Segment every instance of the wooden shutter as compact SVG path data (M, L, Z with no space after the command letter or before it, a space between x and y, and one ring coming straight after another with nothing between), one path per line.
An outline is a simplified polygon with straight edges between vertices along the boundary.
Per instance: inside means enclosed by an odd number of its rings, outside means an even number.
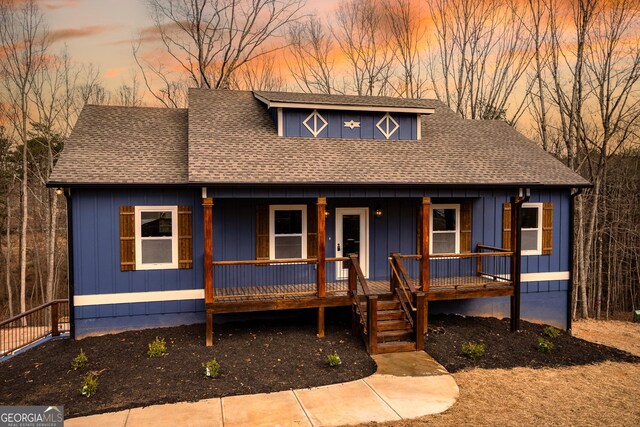
M269 249L269 209L268 205L258 205L256 208L256 259L258 260L270 258Z
M317 258L317 230L318 226L317 219L317 205L309 205L307 208L307 258Z
M553 204L549 202L543 203L542 228L542 255L552 255L553 239Z
M120 206L120 265L121 271L132 271L136 270L135 250L135 206Z
M460 205L460 253L471 253L472 245L471 237L472 213L472 202L465 202Z
M511 250L511 203L508 202L503 204L503 223L502 244L502 248L509 250Z
M180 269L191 269L193 264L193 253L192 224L192 206L178 206L178 265Z

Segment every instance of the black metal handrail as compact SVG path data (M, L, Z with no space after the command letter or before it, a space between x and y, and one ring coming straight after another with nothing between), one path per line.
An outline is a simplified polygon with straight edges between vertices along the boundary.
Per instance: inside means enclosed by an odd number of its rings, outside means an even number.
M5 320L0 321L0 357L6 356L18 350L49 336L59 336L61 333L70 332L69 311L69 301L60 299L51 301L31 309Z

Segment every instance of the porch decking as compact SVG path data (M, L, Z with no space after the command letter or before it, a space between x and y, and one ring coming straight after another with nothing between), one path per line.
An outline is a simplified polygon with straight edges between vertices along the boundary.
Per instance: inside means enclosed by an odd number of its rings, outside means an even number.
M296 284L282 285L250 286L235 288L218 288L214 290L214 302L222 302L265 301L271 300L315 298L317 294L315 284ZM462 277L432 278L428 294L433 296L431 300L438 300L441 293L457 292L463 299L466 293L483 290L490 291L508 289L512 288L511 284L477 276L466 276ZM381 296L390 295L390 284L388 280L367 280L368 285L373 294ZM346 280L337 282L328 282L326 293L328 297L337 296L346 296L348 292L348 284ZM418 279L414 278L412 282L417 285Z
M318 300L316 284L280 284L278 285L250 286L227 288L214 288L214 302L210 305L214 312L221 313L233 311L252 311L252 305L264 305L264 303L290 301L299 306L318 307L313 301ZM480 276L461 276L457 277L435 278L431 279L429 291L425 293L428 301L459 299L495 296L513 296L513 287L511 283ZM351 305L348 292L348 282L345 280L326 283L326 296L322 299L332 306ZM383 296L391 296L389 280L367 280L368 287L373 295ZM420 289L419 281L416 277L410 280ZM246 310L239 310L238 304L247 304ZM328 300L339 298L332 303ZM286 304L282 304L282 308L286 308Z
M327 199L318 198L314 258L274 259L262 256L254 260L213 260L211 234L211 199L204 199L205 249L205 271L206 335L207 345L213 345L213 313L225 313L310 308L318 308L318 336L324 336L325 307L352 306L354 333L361 333L371 354L402 351L414 351L422 348L427 330L429 301L511 296L512 329L516 330L519 317L519 251L477 243L475 252L463 251L459 253L430 254L429 227L430 198L423 198L419 213L419 234L417 254L403 255L394 251L389 255L386 273L383 265L377 264L371 280L365 278L357 254L351 254L347 257L326 258L325 208ZM511 247L519 249L518 233L511 233ZM513 214L511 224L513 230L519 230ZM464 247L471 248L470 234L467 234L468 244Z

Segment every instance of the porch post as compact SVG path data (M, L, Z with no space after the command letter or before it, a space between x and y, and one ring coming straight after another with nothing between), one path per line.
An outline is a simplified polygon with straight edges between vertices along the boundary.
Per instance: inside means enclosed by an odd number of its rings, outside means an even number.
M424 296L423 298L417 298L416 304L424 304L424 309L422 315L416 321L423 321L422 334L428 333L428 300L426 297L429 291L430 283L430 246L429 242L430 236L430 208L431 202L430 197L423 197L419 215L420 217L419 225L421 233L420 250L421 254L420 265L420 280L421 290ZM416 340L420 339L416 336ZM421 312L419 307L418 312ZM416 332L419 330L416 327ZM416 349L421 351L421 348Z
M214 302L213 285L212 256L213 252L212 229L212 212L213 202L212 198L202 198L204 229L203 228L204 238L204 285L205 295L206 317L206 345L210 347L213 343L213 328L212 319L213 313L209 306Z
M317 200L317 274L317 294L320 299L326 296L326 218L325 214L326 210L326 198L320 197ZM324 337L325 331L325 307L318 307L318 331L317 335L320 337Z
M431 202L429 197L423 197L420 212L420 219L419 224L421 236L420 247L421 258L420 263L420 278L421 290L427 294L429 290L429 277L430 273L429 254L429 238L430 206Z
M511 311L510 320L510 325L511 331L518 331L520 328L520 313L521 297L520 293L521 283L521 235L522 221L521 219L522 197L511 197L511 248L512 252L511 261L511 277L514 295L510 298L510 307Z

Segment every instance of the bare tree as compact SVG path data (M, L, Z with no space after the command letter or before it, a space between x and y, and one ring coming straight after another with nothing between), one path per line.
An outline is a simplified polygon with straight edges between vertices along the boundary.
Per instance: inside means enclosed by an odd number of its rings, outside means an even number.
M5 113L22 144L22 207L20 253L20 305L21 311L26 311L27 235L29 217L28 202L29 198L28 183L28 127L31 113L30 96L32 95L35 75L40 72L45 63L45 55L47 47L47 31L42 14L34 0L29 0L19 4L6 0L0 0L0 44L3 48L2 60L0 60L0 72L3 89L1 93L4 102L0 103L5 108Z
M391 74L392 53L386 37L385 23L380 4L366 0L344 0L339 4L336 14L336 23L332 31L340 47L349 64L348 74L352 81L350 89L359 95L386 95L390 89L388 84Z
M285 82L276 65L274 56L263 56L254 60L240 68L237 71L231 78L230 84L233 89L244 90L255 90L276 91L281 90L285 87Z
M11 277L12 267L12 225L11 218L12 208L11 203L13 190L16 176L15 159L12 152L12 141L5 133L5 128L1 125L2 121L0 119L0 193L2 196L2 205L3 209L0 212L0 219L3 219L5 236L4 267L5 283L7 294L9 314L12 317L14 313L13 290Z
M325 29L317 16L310 16L307 21L292 25L288 35L290 57L293 58L288 63L288 68L300 89L304 92L330 94L337 92L334 76L334 63L333 52L334 44L330 34Z
M413 0L385 0L382 5L386 12L386 17L393 47L393 55L401 71L400 84L394 86L397 95L409 98L421 98L426 90L426 81L421 58L421 53L426 36L426 27L423 23L424 18L421 2Z
M181 71L181 75L186 76L189 86L215 88L230 88L232 75L252 60L282 48L284 43L275 43L278 38L283 38L289 24L301 18L304 0L148 0L150 14L164 50ZM167 103L167 98L172 99L171 81L175 80L167 75L166 66L154 65L143 59L138 46L132 50L143 73L146 84L158 101L168 106L177 102ZM153 78L160 78L162 85L160 92L154 89Z
M436 41L435 53L428 63L431 82L437 97L448 105L463 117L475 119L496 119L505 118L513 93L532 60L529 49L531 42L521 18L518 4L513 0L506 2L495 0L478 1L474 0L429 0ZM510 116L510 122L514 123L521 115L526 104L525 98L516 104Z
M549 19L551 12L545 0L528 0L526 6L522 20L530 35L534 54L533 71L529 78L529 88L528 95L531 99L530 108L537 135L545 151L551 150L548 119L549 108L546 99L548 92L547 78L546 71L549 65L550 52Z
M130 106L135 107L143 105L143 98L140 92L140 85L138 80L138 76L134 74L131 80L130 84L123 82L119 87L117 92L119 104L125 106Z

